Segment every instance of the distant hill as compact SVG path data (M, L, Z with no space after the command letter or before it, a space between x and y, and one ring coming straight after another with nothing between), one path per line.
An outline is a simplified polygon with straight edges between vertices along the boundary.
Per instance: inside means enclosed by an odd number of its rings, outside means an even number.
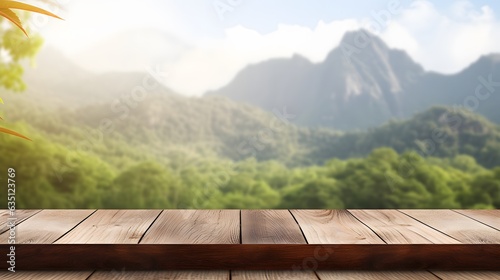
M3 126L29 136L34 141L28 141L6 134L0 134L0 166L16 168L16 179L24 188L17 200L21 208L93 208L183 208L343 208L500 208L500 127L478 114L455 107L436 107L435 104L461 104L472 101L481 76L498 81L498 57L484 57L460 73L448 76L426 72L403 52L389 49L375 37L371 44L347 62L341 49L334 50L324 63L314 64L299 55L289 59L278 59L249 67L241 73L223 96L211 95L196 98L182 96L159 84L155 89L144 91L144 79L149 77L149 73L120 71L97 74L84 70L54 49L45 48L38 57L38 70L28 69L24 77L29 90L21 95L2 94L5 104L0 107ZM498 113L496 92L489 97L480 94L477 111L494 120ZM349 129L373 127L362 131L340 132L333 128ZM358 33L349 33L343 40L349 41ZM416 151L426 158L415 156L407 151ZM488 171L484 167L497 167Z
M103 74L95 74L83 70L55 50L46 47L37 59L39 69L44 71L27 70L25 77L29 90L24 94L2 96L8 106L2 106L5 125L17 121L22 121L54 142L69 146L88 140L106 122L110 127L99 143L91 146L91 151L103 158L115 162L122 161L117 155L127 154L129 158L151 157L166 160L178 151L204 156L213 156L237 161L253 157L260 161L276 160L291 166L320 164L332 158L364 157L377 147L391 147L400 152L416 150L428 156L451 157L461 154L471 155L485 167L500 166L500 134L498 126L475 114L451 107L431 107L447 99L459 101L461 97L452 93L476 87L467 82L468 77L488 76L487 72L498 73L498 64L496 56L484 57L457 75L446 76L425 72L403 52L387 49L381 40L374 38L367 58L358 53L358 58L349 62L344 60L341 49L334 50L326 60L343 62L314 64L299 56L288 59L278 59L250 67L234 80L248 82L240 91L230 91L239 99L251 98L253 102L238 102L225 97L210 95L198 98L181 96L160 85L140 98L131 98L131 93L142 84L146 73L111 72ZM480 100L478 111L495 118L497 113L495 100L499 98L492 94L487 100ZM322 100L323 89L341 88L342 95L334 93L337 102L329 103ZM340 132L331 127L350 128L361 124L375 127L361 132ZM258 89L252 96L247 89L272 85L274 94ZM439 80L443 92L432 94L432 87ZM369 56L380 59L371 63L363 63ZM269 104L264 109L247 103ZM357 33L347 33L344 39L348 41ZM326 112L338 117L321 119ZM414 108L424 108L422 112L413 115ZM406 120L386 121L397 116ZM422 94L422 101L416 97L418 91ZM227 87L235 87L236 82Z
M345 34L339 46L332 51L322 63L314 64L297 55L289 59L275 59L249 66L242 70L231 83L220 89L206 94L225 96L236 101L248 103L270 111L276 108L287 107L291 113L297 115L296 124L316 127L324 126L342 130L352 130L376 127L391 119L407 118L434 105L459 106L467 105L496 123L500 123L500 112L494 108L500 101L498 95L490 92L483 86L480 93L480 97L488 95L487 101L474 98L476 88L481 85L480 76L487 80L490 75L493 81L500 82L500 55L484 56L464 70L454 75L444 75L426 71L403 51L391 49L379 38L362 30ZM369 38L367 46L357 47L356 41L364 36ZM498 84L489 90L500 91Z
M310 128L293 126L294 115L289 115L286 108L277 108L273 114L256 107L238 103L222 97L184 97L158 83L154 90L146 89L143 80L152 76L148 73L134 72L111 72L99 74L84 70L53 48L45 47L37 57L37 68L26 67L24 78L28 86L28 90L20 94L9 94L2 96L8 106L2 106L3 114L8 122L23 121L55 141L69 145L80 139L84 140L88 137L85 132L97 130L103 120L110 121L113 127L106 139L109 143L101 143L94 148L103 157L108 151L104 146L111 145L120 146L124 152L134 150L155 156L160 156L182 147L186 151L202 154L214 155L235 160L239 160L253 156L260 160L274 159L297 165L314 163L306 155L322 143L314 143L315 139L328 138L338 134L334 130L314 129L314 138Z
M70 146L90 142L98 141L86 148L106 160L117 161L116 155L125 155L129 158L155 158L167 161L174 154L188 154L223 158L238 161L254 157L259 161L276 160L290 166L305 166L323 163L333 158L343 159L366 156L376 148L390 147L399 152L416 151L424 156L450 158L463 154L473 156L478 163L486 167L500 166L500 127L480 116L464 110L442 107L434 107L407 120L390 122L364 132L339 132L331 129L301 127L293 124L294 117L281 110L271 114L249 105L240 104L221 97L189 98L173 95L150 95L143 101L129 105L124 102L115 107L105 104L89 105L74 109L55 110L43 108L36 104L16 103L9 107L5 116L10 122L23 121L52 141ZM82 148L78 145L74 149Z
M163 95L150 93L143 101L127 103L123 100L81 106L77 108L66 108L48 107L24 100L11 101L4 114L9 123L20 121L27 123L34 129L53 141L69 145L80 142L85 143L91 138L102 138L99 143L91 146L91 150L104 158L111 154L116 155L117 148L123 154L135 154L139 152L154 157L167 158L172 151L182 151L192 154L214 156L238 161L252 157L260 161L267 160L277 160L294 166L315 164L317 159L308 156L321 147L326 148L340 133L327 129L312 129L291 124L293 117L282 111L272 114L255 107L237 103L222 97L185 97L172 94ZM109 128L101 129L104 125Z
M115 133L126 139L129 144L140 145L145 144L154 149L159 153L170 146L181 146L189 149L214 153L221 157L237 160L241 160L252 156L260 160L268 160L275 159L297 165L305 163L308 153L317 147L316 139L322 138L333 138L337 133L331 130L302 128L291 124L291 119L287 120L282 111L274 115L252 106L237 103L221 97L205 97L201 98L176 96L152 96L141 102L137 103L137 107L129 107L123 102L120 112L111 110L108 106L92 105L78 109L74 114L85 126L98 127L101 119L108 119L113 120Z
M147 92L154 94L172 94L172 91L164 87L161 82L161 77L155 77L160 80L155 84L153 79L148 79L151 77L156 78L145 70L141 72L109 72L98 74L85 70L79 66L71 59L65 56L56 49L46 45L37 56L35 60L36 64L34 68L26 64L25 69L24 80L27 85L27 91L16 96L6 95L7 100L14 99L26 99L30 101L43 104L50 107L59 106L70 108L100 103L103 104L122 99L131 99L132 92L138 87L143 87L145 78L147 78L147 85L155 85L155 89ZM152 68L153 74L156 69Z
M439 107L434 107L426 111L418 114L409 120L399 121L392 121L381 126L364 132L347 133L342 136L330 147L330 151L322 151L325 157L333 157L346 158L364 156L370 153L373 149L381 147L390 147L399 152L410 151L416 151L423 156L451 158L460 154L465 154L474 157L478 163L486 167L500 166L500 127L487 120L483 117L465 110L457 110L453 108Z

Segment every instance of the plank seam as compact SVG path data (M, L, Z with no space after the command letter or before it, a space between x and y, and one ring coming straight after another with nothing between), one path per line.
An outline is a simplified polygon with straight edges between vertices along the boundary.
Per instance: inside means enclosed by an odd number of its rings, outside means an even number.
M97 270L95 270L84 280L89 280L92 276L93 275L95 274Z
M434 271L427 270L427 271L438 279L443 280L443 279L434 273L432 272Z
M15 224L16 228L17 228L18 225L31 218L37 214L43 211L41 210L43 209L39 209L39 210L35 212L31 215L26 217L26 218L21 220L20 222ZM0 234L2 234L8 231L9 231L9 229L6 223L5 230L0 230ZM16 211L19 210L25 210L23 209L16 209Z
M463 213L457 211L453 209L449 209L452 211L459 214L471 219L475 221L485 225L489 227L498 231L500 231L500 229L497 229L497 228L486 223L474 218Z
M403 212L398 209L395 210L409 217L430 228L447 236L457 241L462 244L466 244L461 241L446 233L431 226L425 223L410 215ZM450 210L452 209L447 209Z
M306 244L309 244L309 241L308 241L306 236L300 224L296 218L293 214L289 208L288 211L298 226L304 239L306 242Z
M349 209L346 209L349 214L365 226L370 230L380 239L386 244L390 244L385 240L374 230L369 226L366 224L352 213L351 213Z
M164 211L164 209L162 209L151 223L141 236L141 237L137 243L138 245L142 241L146 234L149 230L159 217Z
M94 214L99 209L95 209L94 211L82 220L79 222L73 227L56 239L51 243L53 244L65 236L70 232L73 230L82 223Z

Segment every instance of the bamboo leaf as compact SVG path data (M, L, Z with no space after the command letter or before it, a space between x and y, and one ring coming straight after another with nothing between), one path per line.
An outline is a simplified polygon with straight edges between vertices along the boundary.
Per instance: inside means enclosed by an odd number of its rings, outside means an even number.
M11 130L4 128L0 127L0 133L4 133L19 137L27 140L32 141L32 140L25 136L21 134Z
M1 0L0 3L0 9L16 9L28 11L42 14L56 18L61 19L60 17L46 10L39 8L35 6L15 1Z
M3 100L2 99L1 97L0 99L0 104L4 104Z
M6 19L10 21L14 24L20 29L21 29L26 36L29 36L23 27L21 22L17 15L11 10L6 8L0 8L0 16L2 16L6 18Z

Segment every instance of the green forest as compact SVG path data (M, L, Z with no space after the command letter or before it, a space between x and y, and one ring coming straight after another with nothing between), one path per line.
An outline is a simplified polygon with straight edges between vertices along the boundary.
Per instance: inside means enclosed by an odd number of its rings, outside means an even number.
M42 62L37 71L20 61L34 56L42 44L41 38L34 36L27 42L20 30L0 31L2 38L0 47L11 51L13 61L6 63L0 62L0 95L5 104L0 105L1 126L29 137L32 141L0 133L0 178L5 184L8 168L15 168L16 208L373 208L500 208L500 127L481 116L466 110L436 106L405 120L393 120L381 126L364 131L342 132L330 128L298 126L294 124L295 115L284 107L273 113L218 96L184 97L162 87L145 93L141 98L131 98L122 93L134 88L144 80L144 73L115 73L93 77L77 69L67 61L50 59L49 67ZM0 195L0 206L7 207L7 188ZM27 88L27 93L16 93Z
M276 118L262 113L260 122L256 114L245 114L245 108L228 101L207 99L191 100L178 99L185 104L172 103L172 107L161 111L177 118L165 122L154 129L148 129L147 125L130 125L134 122L143 122L141 115L148 115L151 109L139 107L127 121L116 119L107 128L94 126L92 118L78 118L81 114L76 110L62 110L52 113L24 102L23 107L6 114L15 124L11 128L31 137L32 142L7 135L0 136L0 165L5 168L15 168L17 187L16 200L18 208L496 208L500 207L500 167L494 168L498 161L499 132L497 126L478 116L439 107L434 108L407 121L392 122L371 132L345 134L324 129L305 129L285 124L272 138L247 147L252 153L237 148L266 128L264 118ZM225 113L211 124L171 112L190 108L213 110L209 116ZM461 124L450 123L446 125L436 123L437 116L445 114ZM236 129L245 118L247 127L244 131ZM99 106L84 111L98 114ZM157 101L143 102L141 106L155 105ZM6 193L2 192L2 204L7 205ZM22 117L31 121L16 120Z

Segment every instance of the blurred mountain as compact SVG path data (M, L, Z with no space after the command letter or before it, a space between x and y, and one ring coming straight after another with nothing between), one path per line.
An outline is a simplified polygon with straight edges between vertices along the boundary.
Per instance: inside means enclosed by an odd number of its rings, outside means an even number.
M486 167L494 167L500 165L500 127L479 115L463 109L437 106L417 114L409 119L401 121L391 121L383 125L364 132L348 132L338 138L328 151L324 150L324 157L348 158L368 155L374 149L381 147L390 147L399 152L416 151L422 156L448 158L452 158L458 155L468 155L475 158L477 162Z
M106 157L107 153L117 153L115 147L121 147L120 156L134 150L138 156L149 155L167 159L170 151L179 149L202 155L209 154L234 160L241 160L251 157L261 160L277 160L293 166L317 164L332 158L347 158L367 155L375 148L389 146L400 152L423 149L430 143L436 148L426 155L441 157L452 157L462 153L472 156L480 163L486 166L500 165L500 128L473 113L464 113L460 106L428 109L438 104L472 104L476 97L478 106L472 110L499 122L495 90L497 84L487 84L488 79L498 80L500 56L486 56L456 75L444 75L426 72L402 51L391 50L378 38L372 36L371 43L346 57L346 42L356 41L360 33L347 33L340 48L333 50L323 63L315 64L298 55L290 59L277 59L251 66L239 74L233 83L219 93L228 97L210 95L199 98L181 96L157 83L154 90L146 89L144 81L154 82L149 72L112 72L97 74L82 69L56 50L45 47L37 58L37 69L27 69L25 76L29 91L19 95L7 95L3 98L9 104L3 116L11 122L23 121L57 142L68 144L85 139L89 131L94 131L106 123L112 127L102 146L98 145L97 155ZM341 133L331 128L346 129L375 127L364 132ZM445 135L448 142L436 140L437 135ZM394 118L404 118L409 120L386 122ZM460 120L456 127L453 118ZM488 87L494 92L488 96Z
M163 78L161 72L157 72L159 68L150 68L143 71L131 72L108 72L100 74L85 70L75 63L73 59L68 58L56 49L46 45L40 52L35 59L35 68L28 65L25 66L24 80L27 85L27 91L14 96L10 95L6 96L7 100L14 99L26 99L33 102L42 103L46 106L58 106L71 108L86 105L100 103L111 103L117 100L124 99L133 99L132 94L140 96L143 94L137 93L138 88L151 87L155 86L153 90L148 90L148 94L173 94L170 90L164 87L161 82Z
M220 89L206 94L225 96L237 101L249 103L270 111L276 108L288 108L291 113L297 115L296 124L310 126L324 126L344 130L364 129L377 126L391 119L407 118L434 105L473 105L475 90L481 83L480 77L487 81L492 74L492 80L500 82L500 56L494 55L483 57L466 69L454 75L443 75L426 71L403 51L391 49L379 38L364 30L346 33L339 46L332 50L323 63L313 64L298 55L288 59L276 59L249 66L242 70L231 83ZM494 109L494 105L500 98L491 93L487 101L479 100L480 105L473 109L500 124L500 113ZM485 97L489 93L484 86L482 93Z
M294 165L309 164L313 162L307 157L312 148L322 144L317 139L333 139L338 133L332 130L315 129L315 137L311 136L311 129L290 124L294 117L281 107L271 114L257 107L243 104L221 97L187 97L177 94L159 83L154 83L156 78L161 79L162 73L118 72L95 73L84 70L55 49L46 46L37 56L35 69L27 66L24 78L29 90L20 94L9 94L3 97L8 106L4 106L2 116L10 122L23 121L54 142L70 146L88 138L90 134L98 133L103 123L109 124L112 130L102 133L107 135L99 145L93 145L95 154L106 158L110 153L115 155L118 148L121 154L134 154L140 157L148 155L167 159L171 152L182 151L192 154L215 155L219 157L240 160L253 156L259 160L277 159ZM153 85L156 89L147 89L148 85Z

